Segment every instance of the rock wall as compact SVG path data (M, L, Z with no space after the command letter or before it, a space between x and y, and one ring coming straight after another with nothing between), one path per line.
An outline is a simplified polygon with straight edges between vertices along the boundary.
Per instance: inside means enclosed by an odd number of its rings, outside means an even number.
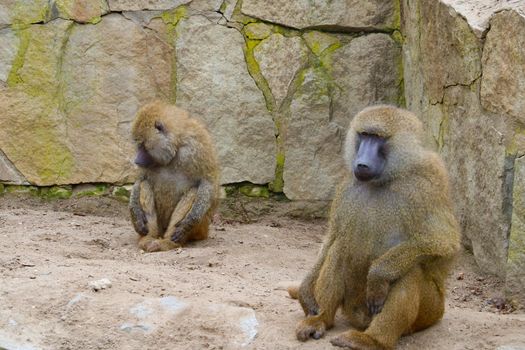
M525 4L520 0L337 0L333 1L215 0L3 0L0 9L0 184L46 186L97 183L122 184L133 182L135 174L129 128L138 106L154 98L170 100L206 121L216 141L223 169L222 184L249 183L262 185L293 200L330 201L343 166L341 154L345 130L353 115L365 106L380 102L402 105L416 112L427 126L429 143L444 156L449 168L465 244L472 249L481 268L507 278L509 296L525 289L525 208L523 203L525 138Z
M523 160L525 152L525 5L522 1L403 0L402 30L404 37L403 53L406 101L407 107L417 113L427 126L430 141L445 159L451 176L454 200L464 235L464 243L473 250L477 262L483 270L506 278L508 294L525 301L525 252Z
M187 0L131 1L123 0L33 1L8 0L0 5L0 123L0 180L5 183L43 186L84 183L130 183L134 177L129 129L136 110L143 103L156 97L169 100L205 119L215 138L223 168L222 179L223 184L246 182L269 185L273 191L282 192L291 199L312 200L330 200L342 166L340 154L344 132L353 114L365 106L377 102L398 103L402 98L401 45L396 30L399 26L399 7L395 2L369 1L336 1L328 5L323 2L291 2L285 10L280 1L221 1Z

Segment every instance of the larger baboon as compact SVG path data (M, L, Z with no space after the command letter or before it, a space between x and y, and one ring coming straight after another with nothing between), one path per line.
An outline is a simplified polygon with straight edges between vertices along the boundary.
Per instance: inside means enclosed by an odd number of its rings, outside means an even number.
M426 328L440 320L444 312L445 282L452 261L460 246L459 228L453 213L449 192L447 172L438 154L422 148L423 127L416 116L405 110L383 105L364 109L352 121L345 144L345 160L348 171L337 191L331 210L328 232L315 266L302 282L299 288L289 288L290 295L299 299L307 317L298 324L296 331L297 338L302 341L323 336L326 329L333 326L335 313L339 307L357 330L348 330L330 341L334 345L358 349L392 349L400 336Z
M141 175L133 187L130 202L131 219L136 231L141 235L139 246L147 252L172 249L180 246L189 240L198 240L207 238L209 225L217 203L219 183L219 169L216 154L211 138L203 124L196 119L189 116L187 112L174 106L159 101L155 101L144 106L140 109L132 127L132 135L137 148L135 163L141 168Z

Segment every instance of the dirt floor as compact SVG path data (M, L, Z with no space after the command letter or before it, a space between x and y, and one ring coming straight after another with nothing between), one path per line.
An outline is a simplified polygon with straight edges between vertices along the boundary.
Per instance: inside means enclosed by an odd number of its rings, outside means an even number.
M0 349L280 349L331 349L329 339L347 328L344 319L338 316L337 325L323 339L300 343L295 339L294 328L303 315L297 302L289 298L283 288L288 282L301 279L313 263L325 229L325 220L305 221L272 215L255 218L245 211L242 223L219 216L214 225L209 239L176 251L145 254L138 249L125 204L109 198L88 198L47 202L37 198L3 195L0 201ZM509 350L525 349L525 314L515 310L500 297L501 281L477 273L471 257L465 252L451 276L446 315L439 325L401 340L397 349L494 349Z

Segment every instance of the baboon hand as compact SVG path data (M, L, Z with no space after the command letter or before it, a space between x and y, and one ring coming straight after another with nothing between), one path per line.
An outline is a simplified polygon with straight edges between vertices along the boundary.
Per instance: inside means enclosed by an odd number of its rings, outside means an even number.
M147 235L149 231L147 225L148 222L145 213L142 211L141 211L137 213L137 225L138 233L142 235Z
M389 289L389 285L388 281L383 280L381 281L375 281L373 282L369 281L367 285L367 293L366 298L368 310L371 315L375 315L381 312L382 309L387 297Z
M146 215L142 210L135 208L133 208L131 212L132 220L132 222L136 231L139 235L144 236L148 234L149 232L148 225L147 227L148 221Z
M174 242L179 242L183 240L188 230L188 227L185 225L179 225L181 224L177 225L174 232L171 237L171 240Z

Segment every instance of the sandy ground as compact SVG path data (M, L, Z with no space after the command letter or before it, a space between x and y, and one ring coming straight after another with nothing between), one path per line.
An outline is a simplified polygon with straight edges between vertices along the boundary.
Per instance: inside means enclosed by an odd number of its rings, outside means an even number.
M196 243L177 251L144 254L136 246L136 236L128 220L125 204L106 198L97 199L91 198L46 202L30 197L23 198L4 195L0 202L0 349L324 349L331 349L329 339L348 327L340 316L336 326L322 340L300 343L294 337L294 327L303 315L297 302L289 298L282 288L286 281L300 280L313 263L325 229L325 220L304 221L281 217L250 218L250 223L235 222L219 217L207 241ZM478 274L470 256L464 253L450 278L450 288L446 314L442 322L427 330L402 339L397 349L525 349L525 314L513 310L497 297L501 282L493 278ZM110 287L95 292L89 283L106 278L112 283Z

